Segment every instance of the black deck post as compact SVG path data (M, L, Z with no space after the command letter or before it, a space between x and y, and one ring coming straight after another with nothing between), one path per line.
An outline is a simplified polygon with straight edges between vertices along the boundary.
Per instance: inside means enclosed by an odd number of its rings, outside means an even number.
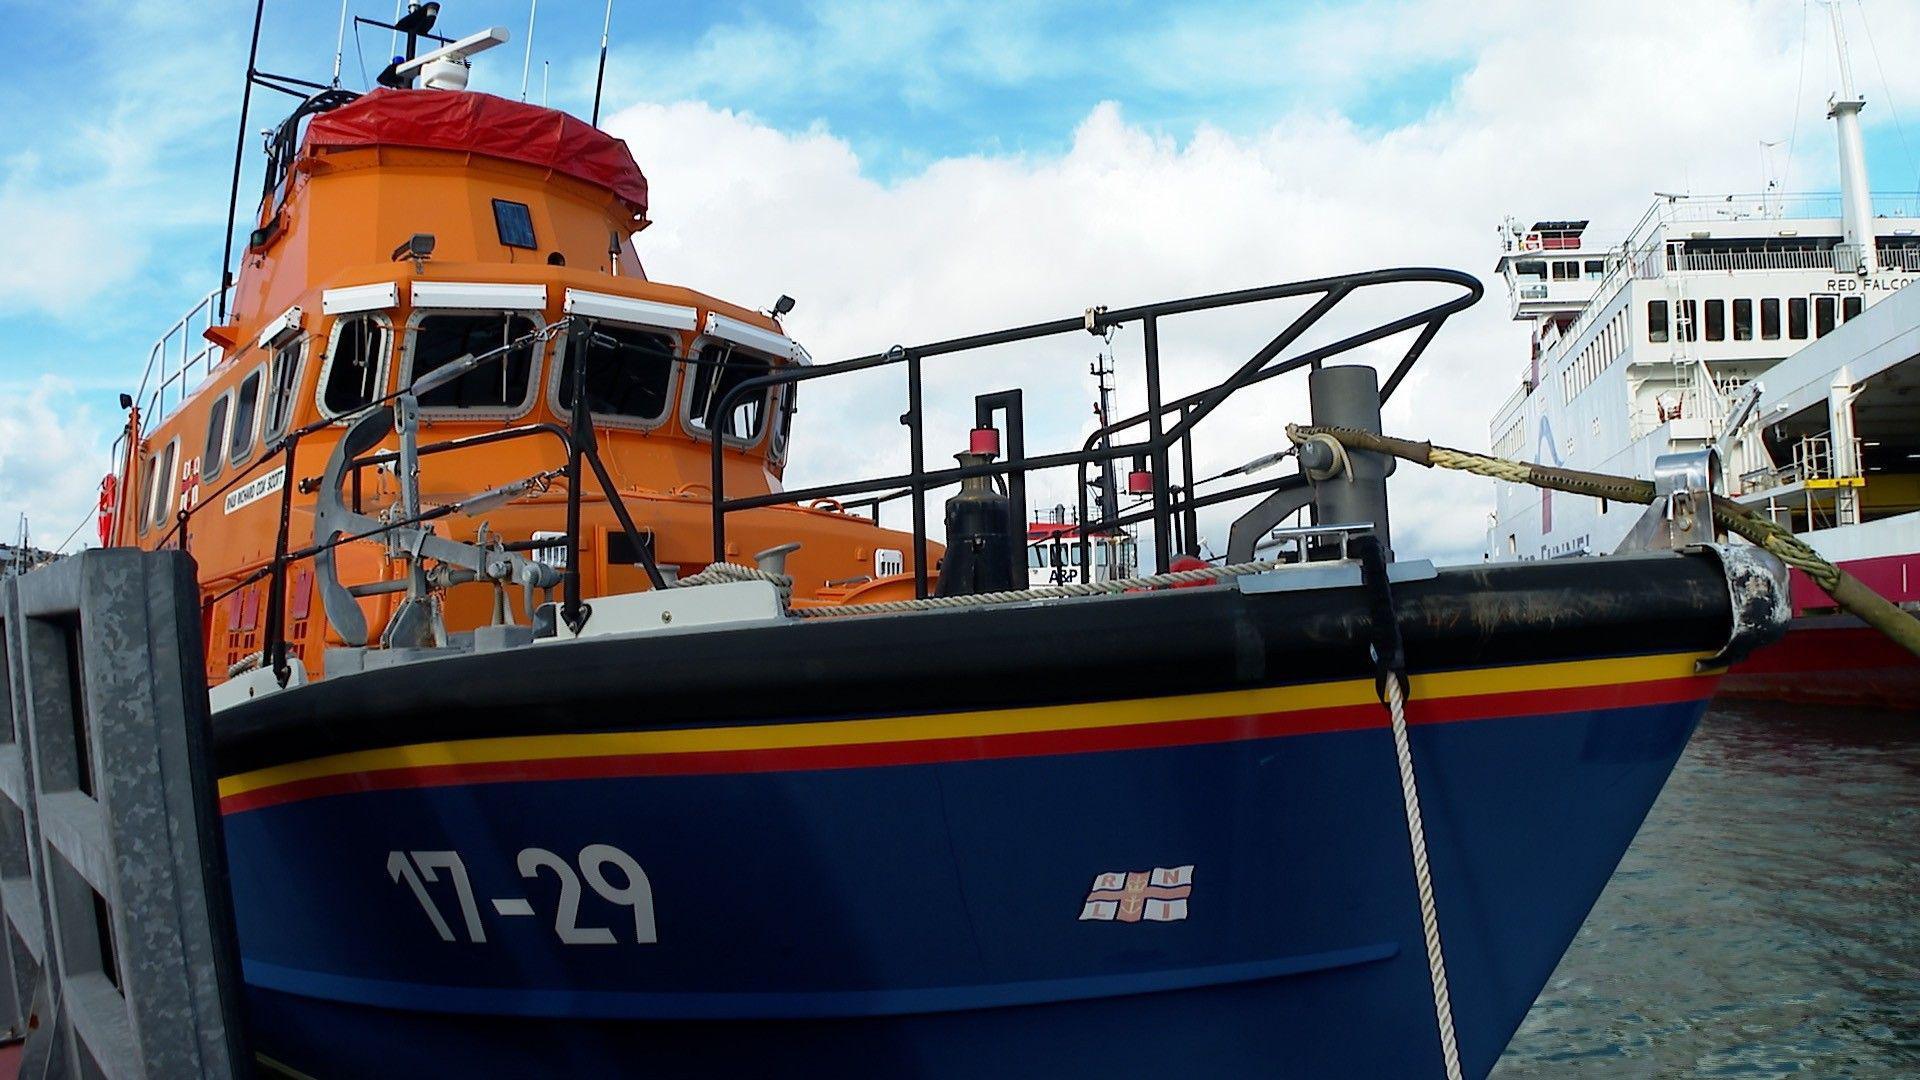
M924 502L924 439L922 427L922 388L920 355L916 352L908 354L906 358L909 402L908 412L900 418L910 431L910 463L913 533L915 549L915 597L923 599L928 595L926 510Z
M1163 437L1162 406L1159 347L1156 315L1148 314L1142 320L1144 340L1148 422L1153 492L1153 530L1157 573L1167 573L1170 564L1171 526L1168 480L1169 457Z
M1186 498L1183 513L1183 554L1198 558L1200 545L1198 531L1196 499L1198 494L1190 424L1183 424L1180 436L1183 464L1183 485ZM1182 410L1183 419L1191 415L1192 405Z

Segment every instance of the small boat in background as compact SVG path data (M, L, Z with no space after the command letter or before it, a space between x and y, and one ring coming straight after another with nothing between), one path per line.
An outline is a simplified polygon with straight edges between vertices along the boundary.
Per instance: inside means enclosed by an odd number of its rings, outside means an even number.
M1385 457L1312 440L1289 454L1298 470L1199 482L1185 453L1228 399L1304 374L1315 422L1368 429L1446 320L1480 298L1480 283L1454 270L1381 270L1120 308L817 365L784 331L785 299L762 311L647 278L631 241L648 214L646 182L622 142L563 113L467 91L461 42L395 64L390 89L313 95L274 132L264 193L233 289L209 295L208 352L178 365L164 340L128 413L107 540L189 550L198 562L221 806L253 1046L274 1063L309 1075L1075 1075L1111 1067L1176 1075L1485 1075L1627 849L1729 662L1779 632L1786 579L1769 555L1716 542L1709 521L1656 506L1653 549L1597 559L1441 568L1393 556ZM922 368L1000 345L1113 330L1139 335L1146 408L1057 453L1027 451L1018 389L980 393L970 432L928 429ZM905 376L907 472L786 488L798 389L883 367ZM1160 325L1270 300L1295 302L1274 333L1218 384L1164 396ZM1045 530L1079 573L1030 589L1025 478L1043 470L1077 471L1082 506ZM1228 561L1176 563L1198 509L1236 504ZM1135 507L1090 506L1085 471L1126 461ZM1405 343L1391 372L1336 360L1387 340ZM1255 543L1302 510L1313 522L1263 559ZM1414 299L1378 322L1358 297ZM928 501L954 489L937 544ZM946 442L965 447L952 468L927 464ZM905 505L907 528L883 528L880 507Z

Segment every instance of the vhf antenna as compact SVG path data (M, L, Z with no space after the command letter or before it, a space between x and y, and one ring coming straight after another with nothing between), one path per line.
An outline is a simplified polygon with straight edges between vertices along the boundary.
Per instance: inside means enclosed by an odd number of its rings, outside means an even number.
M530 0L530 5L527 36L523 61L523 73L520 100L525 103L528 94L530 73L531 53L534 40L535 24L537 13L537 0Z
M1110 422L1111 412L1112 377L1115 373L1112 352L1112 329L1109 327L1090 372L1097 377L1098 397L1095 408L1097 420L1103 431L1100 442L1101 450L1111 450L1111 438L1104 430ZM1102 460L1099 482L1100 486L1101 518L1110 521L1118 516L1118 493L1113 458L1107 457Z
M606 68L612 7L614 0L607 0L600 50L591 122L597 128L601 105L602 90Z

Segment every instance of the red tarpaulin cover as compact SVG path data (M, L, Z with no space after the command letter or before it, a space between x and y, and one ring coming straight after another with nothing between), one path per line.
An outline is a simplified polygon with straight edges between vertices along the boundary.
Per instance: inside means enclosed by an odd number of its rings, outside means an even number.
M644 216L647 204L647 183L624 141L613 137L565 113L477 92L382 88L311 120L305 139L308 149L386 145L470 152L543 167L607 189L630 205L636 216Z

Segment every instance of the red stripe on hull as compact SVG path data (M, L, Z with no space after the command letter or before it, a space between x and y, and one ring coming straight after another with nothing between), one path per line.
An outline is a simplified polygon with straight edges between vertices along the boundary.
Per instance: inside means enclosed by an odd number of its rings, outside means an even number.
M1102 728L1028 732L985 736L785 748L498 761L400 768L322 776L233 795L220 800L223 815L336 794L465 784L645 776L700 775L874 767L1184 746L1386 727L1387 715L1378 703L1308 711L1213 717ZM1702 700L1712 694L1716 680L1709 675L1626 684L1466 696L1410 702L1408 722L1422 724L1574 712Z
M1871 628L1844 619L1814 617L1794 621L1783 639L1763 648L1733 668L1723 680L1721 693L1734 697L1762 698L1800 703L1859 704L1909 710L1920 709L1920 660Z

